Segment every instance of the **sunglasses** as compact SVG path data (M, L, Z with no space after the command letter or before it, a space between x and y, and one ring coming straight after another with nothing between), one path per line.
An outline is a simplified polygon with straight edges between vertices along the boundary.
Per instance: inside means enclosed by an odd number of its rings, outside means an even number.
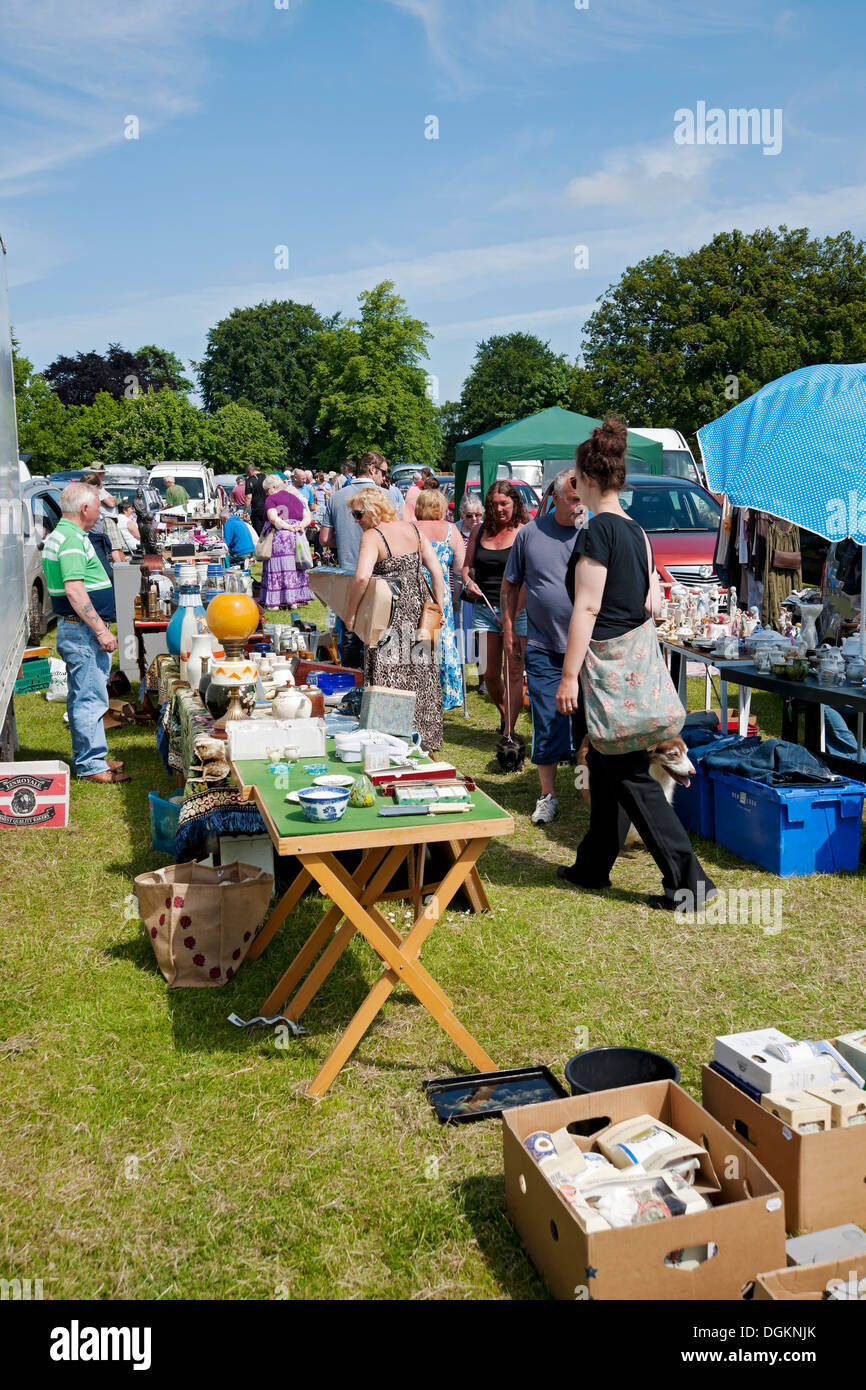
M364 515L364 511L360 510L356 510L352 509L352 515L356 520L360 522Z

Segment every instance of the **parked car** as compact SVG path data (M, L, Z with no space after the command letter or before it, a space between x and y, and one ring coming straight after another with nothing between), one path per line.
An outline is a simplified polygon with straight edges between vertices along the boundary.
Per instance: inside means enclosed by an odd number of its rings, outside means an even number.
M42 569L42 549L45 541L61 519L60 495L65 484L45 483L38 479L22 485L22 499L26 589L28 603L29 645L37 645L55 616Z
M61 488L71 481L79 481L84 475L85 470L79 469L72 470L62 470L51 474L50 479L52 483L61 485Z
M201 461L160 461L155 463L149 474L149 482L164 498L167 488L166 477L173 477L176 483L183 487L193 501L215 502L216 496L214 477L211 469Z

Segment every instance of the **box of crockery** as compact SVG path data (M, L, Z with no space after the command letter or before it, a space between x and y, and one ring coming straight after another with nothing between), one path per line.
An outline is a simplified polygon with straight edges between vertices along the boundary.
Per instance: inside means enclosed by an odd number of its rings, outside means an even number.
M505 1110L502 1120L507 1209L527 1250L556 1298L575 1300L736 1300L762 1269L781 1267L785 1260L784 1205L779 1187L743 1145L674 1082L663 1080ZM674 1130L704 1156L693 1183L638 1165L641 1174L630 1179L628 1173L601 1174L602 1156L596 1152L592 1171L578 1176L572 1190L545 1166L554 1160L537 1159L539 1138L561 1145L566 1131L586 1159L594 1153L595 1137L608 1126L639 1117L659 1120L658 1130ZM608 1183L607 1202L596 1200L603 1184ZM714 1177L713 1184L698 1180L705 1170Z
M68 765L59 761L33 761L35 762L0 763L0 828L65 828L68 824L70 771Z

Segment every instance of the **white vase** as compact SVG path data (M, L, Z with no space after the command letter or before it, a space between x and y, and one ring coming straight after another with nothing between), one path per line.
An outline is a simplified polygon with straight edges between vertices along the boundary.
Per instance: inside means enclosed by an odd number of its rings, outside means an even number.
M202 674L202 658L211 657L213 652L211 635L197 634L192 637L190 654L187 658L185 665L187 682L192 690L197 690Z

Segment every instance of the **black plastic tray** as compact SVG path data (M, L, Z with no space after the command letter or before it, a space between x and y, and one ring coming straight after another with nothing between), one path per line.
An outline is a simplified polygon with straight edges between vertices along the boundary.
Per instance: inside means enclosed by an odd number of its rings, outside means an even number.
M424 1081L423 1087L441 1123L466 1123L489 1118L501 1118L503 1110L524 1104L533 1104L567 1097L568 1093L546 1065L499 1071L445 1077ZM479 1091L483 1092L472 1105L472 1097Z

